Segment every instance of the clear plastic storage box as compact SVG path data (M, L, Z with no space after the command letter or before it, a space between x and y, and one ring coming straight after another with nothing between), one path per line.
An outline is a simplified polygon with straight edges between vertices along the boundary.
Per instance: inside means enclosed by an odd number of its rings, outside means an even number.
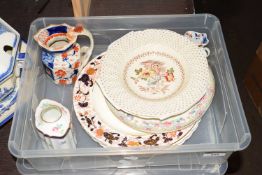
M192 172L199 169L199 174L223 174L225 171L228 157L235 151L241 150L247 147L251 141L251 137L235 81L224 40L219 20L214 16L207 14L200 14L198 15L172 15L150 16L118 16L75 18L39 18L32 23L30 28L26 58L22 79L22 83L17 102L17 110L15 114L9 140L9 150L14 156L18 158L17 165L21 172L30 174L30 172L61 172L81 172L87 170L91 171L105 169L102 174L112 174L111 169L116 175L118 170L123 168L132 169L140 169L145 172L153 170L165 173L163 166L170 167L175 171L180 169ZM50 24L59 24L62 23L67 23L71 25L82 24L94 34L95 45L93 56L95 56L106 50L108 45L115 40L127 33L134 30L141 30L149 28L159 28L172 30L182 34L189 30L207 33L210 41L209 46L211 53L208 59L209 64L214 74L216 82L216 92L211 106L202 119L198 128L190 138L183 145L174 147L140 148L103 148L90 138L88 134L81 127L76 117L72 104L72 94L73 86L60 86L56 85L45 75L42 63L40 59L40 53L41 49L33 39L33 35L40 29ZM77 148L73 150L47 150L43 149L40 139L36 133L36 129L33 124L35 108L43 98L47 98L55 100L63 104L70 109L77 141ZM83 42L80 38L79 43Z
M62 166L60 170L43 171L39 171L35 169L24 159L18 159L17 162L17 167L19 171L21 174L32 175L38 174L45 175L59 174L72 175L70 174L83 175L87 174L94 175L149 175L222 175L226 172L227 168L227 162L220 165L216 164L208 165L184 165L162 166L145 167L137 168L113 168L79 169L63 169L63 167Z

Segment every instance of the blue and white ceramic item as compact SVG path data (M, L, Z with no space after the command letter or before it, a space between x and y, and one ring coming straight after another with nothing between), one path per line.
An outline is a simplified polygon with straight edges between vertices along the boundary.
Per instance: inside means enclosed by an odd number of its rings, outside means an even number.
M16 42L16 35L10 32L5 32L0 34L0 57L1 61L0 68L0 82L2 82L8 77L11 75L14 67L15 61L15 57L13 57L12 52L14 46Z
M25 59L25 55L27 44L23 41L21 41L19 52L19 54L17 54L15 71L17 72L15 78L16 76L15 82L16 80L16 84L14 90L10 92L7 96L0 101L0 127L12 118L15 111L15 108L17 96L19 88L19 83L23 66L24 61Z
M26 49L27 45L25 41L21 40L19 51L16 58L17 61L24 61L25 59Z
M199 46L199 47L203 47L207 45L209 42L208 38L206 33L201 33L193 31L187 31L184 35L188 38L193 42Z
M201 33L193 31L188 31L186 32L185 32L184 36L186 37L194 43L200 47L203 47L206 53L207 58L210 54L210 49L204 46L207 46L209 42L208 38L206 33Z
M17 84L14 90L0 102L0 126L7 122L10 118L11 119L15 110L15 105L17 97L17 95L19 87L19 81L17 78L17 83L15 84Z
M20 38L19 34L13 29L4 21L0 18L0 58L1 62L0 67L0 101L2 100L14 90L15 86L15 80L16 78L14 74L15 61L16 57L16 53L18 45L18 42Z
M0 57L1 61L0 68L0 126L7 122L10 118L11 119L14 113L15 109L15 104L18 90L19 80L19 76L21 75L16 75L17 62L16 59L20 37L19 33L15 30L3 20L0 17ZM24 46L26 47L26 43Z
M11 92L6 98L5 97L3 101L1 101L0 106L0 116L8 110L9 110L9 109L16 101L16 99L18 87L17 86L13 92L12 90L12 94Z
M25 60L26 50L27 44L23 41L21 40L19 51L18 51L16 59L16 70L15 68L16 72L16 77L21 77L23 66Z

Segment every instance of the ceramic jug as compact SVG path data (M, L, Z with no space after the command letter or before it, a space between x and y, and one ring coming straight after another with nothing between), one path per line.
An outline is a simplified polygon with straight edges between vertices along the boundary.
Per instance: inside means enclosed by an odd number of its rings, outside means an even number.
M37 42L43 49L41 57L46 73L53 79L56 84L65 85L74 83L77 77L78 72L85 66L91 56L94 45L93 37L91 33L86 29L82 26L78 26L74 27L66 24L61 24L59 25L51 25L47 27L40 30L34 37ZM80 44L76 42L77 38L82 35L87 37L90 41L90 46L80 46Z

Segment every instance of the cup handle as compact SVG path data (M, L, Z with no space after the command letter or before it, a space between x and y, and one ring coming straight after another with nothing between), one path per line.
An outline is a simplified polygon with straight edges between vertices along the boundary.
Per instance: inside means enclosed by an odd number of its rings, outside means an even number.
M206 47L203 48L206 54L206 56L207 58L210 54L210 49Z
M85 29L83 29L83 31L79 33L77 33L78 37L79 35L86 36L89 38L90 42L90 46L85 46L81 47L80 51L81 55L81 59L80 57L81 62L81 66L79 67L79 71L81 71L88 62L92 54L92 53L94 46L94 40L92 35L91 32Z

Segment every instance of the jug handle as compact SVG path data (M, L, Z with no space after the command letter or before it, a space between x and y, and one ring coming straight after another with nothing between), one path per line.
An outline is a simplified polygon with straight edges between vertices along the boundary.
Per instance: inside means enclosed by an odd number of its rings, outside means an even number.
M92 54L92 53L94 46L94 40L92 35L91 32L85 29L80 33L77 33L78 36L85 36L89 38L90 42L90 46L85 46L81 47L80 52L81 56L80 54L81 66L79 68L79 72L81 71L88 62L89 61Z

